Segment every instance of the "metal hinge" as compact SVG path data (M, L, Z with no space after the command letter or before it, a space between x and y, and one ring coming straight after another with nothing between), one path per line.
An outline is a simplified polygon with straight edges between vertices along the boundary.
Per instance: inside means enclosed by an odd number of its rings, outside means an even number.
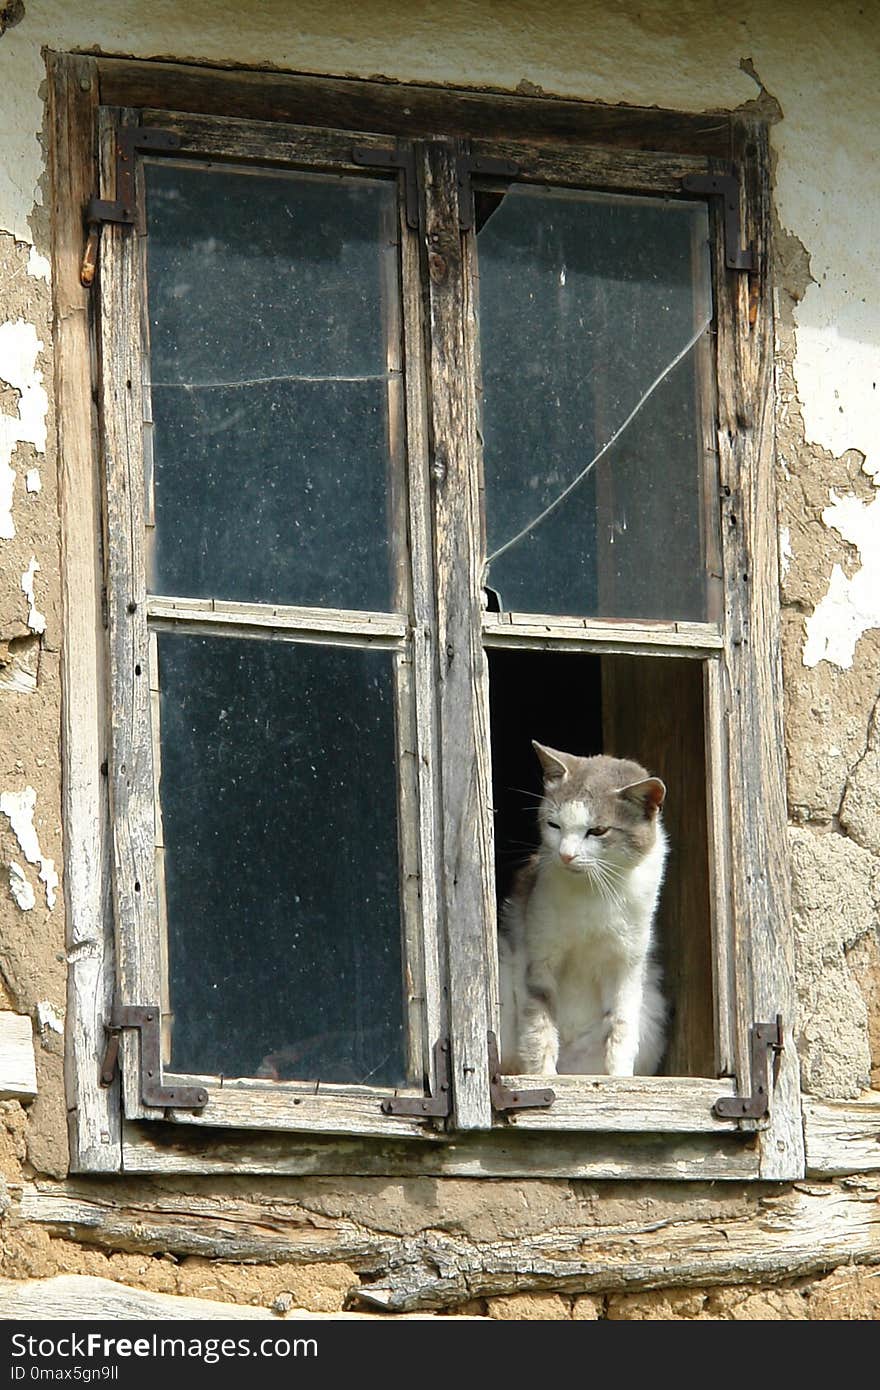
M395 1096L382 1101L380 1107L383 1113L390 1116L415 1118L430 1117L448 1118L451 1113L451 1077L449 1040L442 1039L435 1043L433 1050L435 1078L434 1092L426 1097L405 1097Z
M501 1081L501 1066L496 1036L491 1030L488 1035L488 1055L491 1107L496 1114L514 1110L545 1107L552 1105L556 1098L555 1092L551 1089L512 1090Z
M109 1086L113 1082L117 1068L121 1029L136 1028L140 1031L140 1087L142 1103L147 1106L192 1109L203 1107L209 1099L205 1088L189 1086L164 1086L161 1081L160 1012L157 1006L128 1006L114 1005L109 1023L104 1025L109 1035L100 1071L101 1086Z
M176 133L149 127L127 126L119 128L116 138L115 199L110 200L93 197L86 207L84 219L89 230L80 273L81 283L88 288L93 282L96 269L101 224L108 221L126 225L132 225L137 218L135 166L137 152L167 153L180 147L181 139Z
M752 1094L747 1096L722 1097L714 1103L714 1111L720 1118L735 1119L761 1119L769 1114L771 1082L771 1053L774 1059L784 1050L782 1016L778 1014L774 1023L752 1023L750 1030L750 1061Z
M476 174L484 178L513 179L520 173L520 166L511 160L489 158L481 156L459 155L457 163L458 196L460 229L467 232L474 226L475 212L472 175Z
M684 191L722 197L724 206L725 264L732 269L750 271L755 270L755 252L751 244L744 249L741 244L742 226L740 207L740 187L739 178L735 168L731 167L729 172L722 174L694 174L683 177L681 186Z
M366 168L392 169L403 173L405 190L405 211L408 226L417 230L419 226L419 207L415 152L411 145L402 148L376 149L368 147L357 146L352 149L352 158L354 163Z

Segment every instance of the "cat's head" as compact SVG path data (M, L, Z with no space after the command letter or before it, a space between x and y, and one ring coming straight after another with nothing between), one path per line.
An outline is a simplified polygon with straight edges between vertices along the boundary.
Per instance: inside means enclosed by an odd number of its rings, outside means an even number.
M538 809L542 860L572 872L596 878L635 867L659 844L664 845L659 813L666 795L665 784L635 762L603 755L584 757L564 753L533 742L543 773L543 795Z

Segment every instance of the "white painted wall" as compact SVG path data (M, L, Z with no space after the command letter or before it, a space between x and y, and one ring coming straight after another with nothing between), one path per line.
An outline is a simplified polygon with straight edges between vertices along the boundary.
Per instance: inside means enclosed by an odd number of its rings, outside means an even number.
M697 110L738 105L758 95L757 83L740 65L747 59L781 107L784 119L772 130L780 221L809 251L813 281L797 311L796 377L808 439L838 454L853 448L865 454L865 469L880 487L877 402L880 377L880 162L874 153L880 121L880 9L874 0L774 0L741 0L735 7L717 0L548 0L450 0L442 7L419 0L261 0L190 0L184 7L175 0L25 0L25 18L0 38L0 227L24 242L32 242L32 209L41 199L44 47L251 65L347 75L513 88L524 81L551 93L596 100ZM863 610L876 626L878 604L873 591ZM28 264L31 274L46 275L39 253ZM827 643L822 659L836 659Z

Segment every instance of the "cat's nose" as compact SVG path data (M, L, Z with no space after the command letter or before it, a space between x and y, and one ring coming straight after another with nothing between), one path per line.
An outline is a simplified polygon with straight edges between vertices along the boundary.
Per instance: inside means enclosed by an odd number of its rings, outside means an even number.
M563 863L567 865L571 863L576 856L572 853L560 851L560 858Z

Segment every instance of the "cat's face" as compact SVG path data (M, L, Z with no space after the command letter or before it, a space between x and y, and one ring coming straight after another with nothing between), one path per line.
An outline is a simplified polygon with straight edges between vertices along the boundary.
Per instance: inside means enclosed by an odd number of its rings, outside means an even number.
M665 785L635 762L600 755L586 759L533 744L543 768L544 792L538 811L542 859L571 873L584 875L597 882L606 878L612 884L614 875L638 864L656 843L658 814L665 796Z

